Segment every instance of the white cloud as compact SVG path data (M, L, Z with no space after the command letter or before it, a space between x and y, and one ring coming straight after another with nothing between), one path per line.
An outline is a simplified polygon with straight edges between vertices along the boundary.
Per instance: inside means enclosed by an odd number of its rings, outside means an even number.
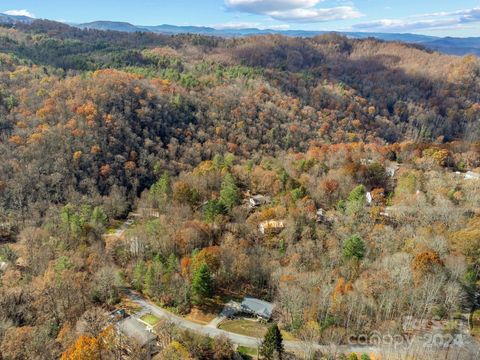
M437 29L459 28L467 24L480 23L480 8L474 8L470 9L466 9L450 12L442 12L417 15L412 17L401 19L384 19L352 25L355 30L371 31L377 31L392 32Z
M236 11L259 15L266 15L276 20L292 22L301 22L301 23L351 19L360 17L362 14L352 6L342 6L330 8L320 8L316 6L324 0L225 0L226 7L231 10Z
M227 7L238 11L247 12L257 14L262 14L267 13L273 11L282 11L295 9L302 8L309 8L314 6L318 4L321 0L224 0Z
M20 10L9 10L2 12L5 14L13 16L26 16L31 18L35 18L35 15L27 10L26 9L22 9Z
M340 7L321 9L314 8L302 9L295 9L287 11L276 11L269 14L273 19L294 22L320 22L336 20L354 19L363 15L353 7L344 6Z

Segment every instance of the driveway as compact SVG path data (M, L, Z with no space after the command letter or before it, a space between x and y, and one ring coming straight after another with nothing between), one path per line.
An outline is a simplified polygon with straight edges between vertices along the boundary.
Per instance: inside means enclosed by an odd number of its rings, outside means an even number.
M363 354L365 353L380 358L387 358L393 354L398 355L402 354L410 356L412 352L420 354L420 359L423 353L426 358L433 359L431 351L422 339L414 345L411 343L398 346L394 346L386 344L381 346L371 345L321 345L314 343L308 343L300 341L284 341L284 346L287 351L299 352L310 351L314 349L324 353L337 354L347 354L352 353ZM246 336L225 331L217 328L215 323L221 320L223 316L219 316L210 323L206 325L202 325L195 323L173 314L159 307L135 292L127 290L126 294L129 299L141 307L140 314L151 313L156 316L167 320L179 327L213 338L222 335L230 339L233 344L253 348L258 348L263 339ZM479 359L480 354L478 345L470 336L468 341L441 354L441 359L470 360ZM440 354L435 351L435 354Z
M257 348L261 343L263 339L246 336L224 331L208 324L209 325L202 325L195 323L173 314L157 306L133 291L127 290L127 297L142 308L141 312L144 313L148 312L156 316L167 320L179 327L190 330L209 337L216 337L222 335L230 339L233 344L253 348ZM284 341L284 346L286 350L293 351L302 351L307 347L313 348L325 352L330 352L334 349L339 352L343 352L348 353L352 352L374 354L380 354L379 348L371 346L324 346L316 344L311 344L307 345L299 341Z

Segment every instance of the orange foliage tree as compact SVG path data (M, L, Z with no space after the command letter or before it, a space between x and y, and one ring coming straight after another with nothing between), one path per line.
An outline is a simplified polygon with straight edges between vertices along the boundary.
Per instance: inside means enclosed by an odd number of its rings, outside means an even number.
M100 347L99 343L97 339L92 337L81 335L77 340L69 349L62 354L61 360L96 360L100 359Z

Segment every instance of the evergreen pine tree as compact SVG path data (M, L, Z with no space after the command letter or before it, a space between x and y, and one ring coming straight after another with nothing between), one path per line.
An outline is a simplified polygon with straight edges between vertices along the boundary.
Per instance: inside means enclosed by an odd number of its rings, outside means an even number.
M362 238L358 235L354 235L346 241L343 246L343 255L347 260L355 259L359 261L363 259L366 253L366 246Z
M149 264L144 277L144 293L148 295L149 296L153 296L154 294L155 274L154 264Z
M193 303L197 305L201 305L205 303L205 300L211 296L213 288L212 279L211 275L210 270L206 264L202 263L195 272L193 276L191 286Z
M95 207L92 212L91 219L91 221L92 225L100 229L104 228L107 225L108 217L104 211L101 207Z
M167 267L166 271L169 273L174 273L177 268L178 264L178 261L176 256L173 253L168 257L167 262Z
M237 205L240 199L240 192L238 188L235 183L235 180L232 174L228 173L223 180L221 186L220 197L221 201L227 209L232 209L236 205Z
M280 360L284 351L283 343L283 339L280 331L277 324L273 324L273 325L269 327L260 348L260 354L264 359L269 360L273 360L275 355L279 356Z
M139 291L143 291L144 283L144 277L147 270L145 264L146 263L142 260L136 263L133 273L133 277L132 284L135 290Z
M215 200L211 200L207 202L207 203L204 207L204 217L206 221L210 223L215 221L215 219L218 215L225 214L227 210L226 207L222 201Z
M156 206L160 206L166 202L172 191L171 186L171 181L170 176L168 172L164 172L158 181L152 186L150 190L150 194L155 202L157 202Z

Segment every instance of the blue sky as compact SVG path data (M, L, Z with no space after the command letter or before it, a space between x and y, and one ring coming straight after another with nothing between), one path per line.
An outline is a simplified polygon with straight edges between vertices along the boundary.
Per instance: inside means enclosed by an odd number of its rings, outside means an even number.
M300 0L134 0L86 0L76 1L54 0L0 0L0 12L31 15L35 17L77 23L101 20L124 21L139 25L156 25L163 24L212 26L218 28L232 28L249 27L287 29L325 30L349 30L373 32L406 32L445 36L480 36L480 0Z

